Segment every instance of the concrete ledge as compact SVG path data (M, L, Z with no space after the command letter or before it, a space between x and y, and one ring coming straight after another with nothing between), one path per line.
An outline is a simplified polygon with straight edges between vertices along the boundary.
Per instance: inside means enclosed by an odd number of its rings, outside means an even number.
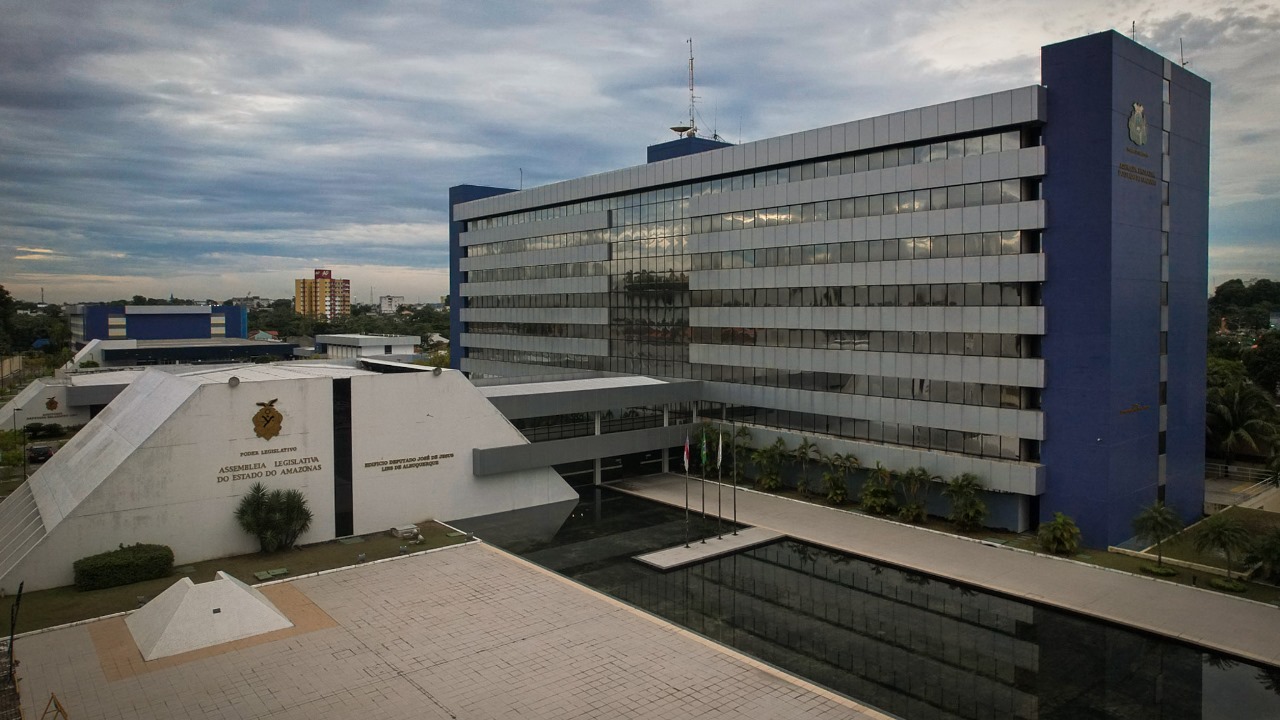
M771 542L785 537L782 533L752 526L739 531L736 535L731 533L722 536L693 541L688 545L681 545L636 556L633 559L660 570L667 571L693 564Z

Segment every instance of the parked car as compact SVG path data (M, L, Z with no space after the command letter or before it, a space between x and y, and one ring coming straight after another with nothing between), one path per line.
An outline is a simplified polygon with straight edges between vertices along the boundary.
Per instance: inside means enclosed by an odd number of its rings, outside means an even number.
M28 462L35 463L42 463L50 459L54 455L54 450L51 446L39 445L28 447L27 456Z

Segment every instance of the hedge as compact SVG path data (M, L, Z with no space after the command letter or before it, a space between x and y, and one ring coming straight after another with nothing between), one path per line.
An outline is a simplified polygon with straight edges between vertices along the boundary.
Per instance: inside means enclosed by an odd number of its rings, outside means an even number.
M163 545L139 543L128 547L121 545L119 549L81 558L73 563L75 585L81 590L92 590L113 587L167 576L171 573L174 561L173 551L167 546Z

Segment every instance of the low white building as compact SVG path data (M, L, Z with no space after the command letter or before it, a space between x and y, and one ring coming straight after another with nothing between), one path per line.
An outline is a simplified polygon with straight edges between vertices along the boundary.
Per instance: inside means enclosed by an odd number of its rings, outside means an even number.
M24 580L28 591L66 585L73 581L72 564L76 559L138 542L168 544L178 564L254 552L258 542L238 526L233 511L251 484L261 481L270 488L299 489L305 494L315 519L300 543L312 543L434 519L446 521L575 500L578 496L551 467L475 476L472 450L528 442L460 372L403 365L403 372L383 374L348 366L281 364L238 366L175 375L151 369L141 373L46 464L0 504L0 536L10 539L0 551L0 587L11 590Z
M326 354L329 358L338 359L391 355L413 355L415 345L421 342L418 336L374 335L354 334L316 335L315 346L315 353Z

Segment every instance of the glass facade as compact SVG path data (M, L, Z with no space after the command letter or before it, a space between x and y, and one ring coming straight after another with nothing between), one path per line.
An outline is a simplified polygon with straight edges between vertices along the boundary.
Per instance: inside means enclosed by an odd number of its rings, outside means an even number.
M944 183L908 191L857 193L826 200L713 212L713 197L808 181L914 166L1006 152L1039 145L1039 127L1031 125L839 155L649 189L467 220L468 234L528 225L528 235L465 245L463 307L491 312L465 324L463 369L478 375L538 375L552 368L699 380L800 393L914 400L929 403L1039 412L1039 387L1003 381L973 382L891 372L835 372L798 366L793 356L761 367L691 360L691 349L699 348L703 359L723 348L760 348L817 353L896 354L905 359L943 355L994 361L1039 359L1038 335L992 328L920 322L856 326L831 313L843 308L938 308L955 312L1039 308L1040 282L1016 272L984 273L982 282L898 281L832 283L760 281L747 273L870 268L916 260L968 262L1040 255L1040 228L861 239L845 234L843 221L964 208L974 211L1040 199L1039 177L1033 175ZM1037 439L1010 434L892 421L869 411L862 418L812 412L792 395L788 404L732 403L735 418L764 426L1006 460L1038 461ZM544 221L593 214L606 228L547 233ZM726 323L715 313L736 309L769 309L773 315ZM563 323L538 313L572 309L597 310L586 320ZM820 223L825 242L796 242L786 235ZM723 290L691 277L740 270ZM580 342L599 342L607 341L607 352L593 351ZM603 247L588 258L573 248ZM760 241L749 247L741 240L750 231ZM695 324L690 315L711 311ZM799 311L799 322L785 315Z

